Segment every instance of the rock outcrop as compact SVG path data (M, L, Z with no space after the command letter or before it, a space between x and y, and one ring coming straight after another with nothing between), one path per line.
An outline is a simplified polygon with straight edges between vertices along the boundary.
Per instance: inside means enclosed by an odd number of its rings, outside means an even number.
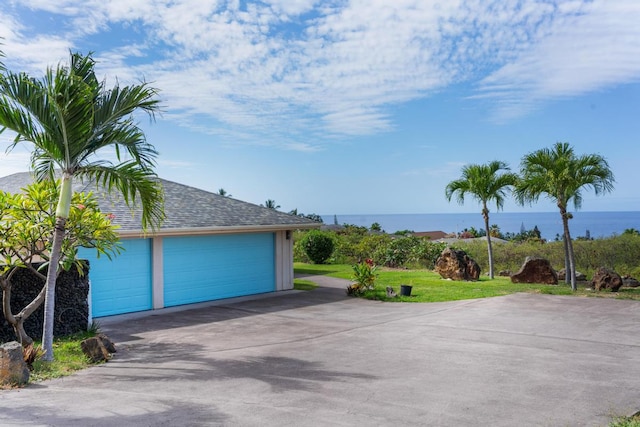
M558 285L558 276L548 260L536 257L527 257L519 271L512 275L511 278L512 283L528 283L549 284Z
M435 263L435 270L442 278L460 281L476 281L479 279L481 271L479 265L462 250L456 250L449 248L445 248Z
M600 267L594 274L592 281L593 288L597 291L606 290L613 292L617 292L619 288L623 286L623 281L620 275L614 271L604 267Z
M0 345L0 385L22 385L28 382L30 374L28 367L24 360L23 352L21 344L16 341L13 341Z
M81 348L84 354L94 363L104 362L109 360L111 358L111 354L116 352L115 346L111 340L104 335L100 334L100 335L86 339L81 342Z
M576 280L579 281L583 281L587 280L586 275L578 271L576 271ZM563 281L565 280L565 275L566 273L564 268L557 272L558 280Z
M623 282L623 286L635 288L636 287L640 287L640 281L630 276L627 275L622 278Z

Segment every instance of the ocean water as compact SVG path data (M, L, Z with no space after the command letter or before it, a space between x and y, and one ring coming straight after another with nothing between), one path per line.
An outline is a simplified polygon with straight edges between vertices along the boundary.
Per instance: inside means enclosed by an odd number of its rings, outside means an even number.
M424 231L443 231L447 233L459 232L472 227L476 229L484 229L483 216L479 213L427 214L389 214L337 215L338 224L348 224L369 227L374 223L379 223L386 232L391 233L401 230ZM604 212L586 212L578 211L573 213L574 218L569 221L570 230L572 237L586 236L587 230L592 238L608 237L614 234L621 234L625 229L632 228L640 230L640 212L636 211ZM563 233L561 218L559 212L531 212L519 213L491 212L490 217L490 224L497 224L502 232L519 233L522 227L529 230L537 226L543 238L550 240ZM334 215L321 215L325 224L334 224Z

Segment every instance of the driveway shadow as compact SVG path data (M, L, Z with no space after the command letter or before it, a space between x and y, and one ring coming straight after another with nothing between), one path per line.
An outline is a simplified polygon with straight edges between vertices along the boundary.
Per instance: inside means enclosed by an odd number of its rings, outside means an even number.
M327 304L331 304L351 300L342 289L328 288L318 288L314 290L271 295L265 298L225 303L218 301L209 306L193 308L186 306L175 311L159 310L137 313L133 317L129 315L115 316L96 320L101 330L117 342L134 341L140 339L139 335L148 332L160 330L167 330L191 326L235 320L250 316L274 313Z
M184 381L195 382L216 382L249 379L269 385L272 392L279 393L290 391L313 391L321 388L323 383L334 382L351 382L355 380L369 381L378 378L372 375L327 369L321 363L292 357L274 356L228 358L208 352L205 346L198 344L172 344L151 342L128 345L115 359L109 363L111 369L100 372L102 376L117 378L118 381L131 381L135 382L146 381L156 382L161 378L163 382Z

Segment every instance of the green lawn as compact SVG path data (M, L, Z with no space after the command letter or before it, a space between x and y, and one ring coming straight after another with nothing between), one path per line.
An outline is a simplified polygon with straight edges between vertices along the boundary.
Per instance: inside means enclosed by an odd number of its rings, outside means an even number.
M294 289L297 290L309 291L314 289L318 287L314 282L307 280L299 279L295 279L294 282Z
M563 283L558 285L513 284L508 277L496 277L493 281L483 276L478 282L468 282L444 280L437 274L429 270L410 270L381 268L376 283L376 288L364 294L365 298L387 301L412 302L436 302L491 297L505 295L520 292L541 293L557 295L567 295L609 297L640 300L640 288L630 289L621 289L618 293L589 291L582 285L574 295L568 285ZM352 273L352 265L323 265L295 263L294 268L296 273L326 275L339 278L351 279ZM410 297L386 298L386 287L391 286L399 294L401 284L412 285L412 292Z

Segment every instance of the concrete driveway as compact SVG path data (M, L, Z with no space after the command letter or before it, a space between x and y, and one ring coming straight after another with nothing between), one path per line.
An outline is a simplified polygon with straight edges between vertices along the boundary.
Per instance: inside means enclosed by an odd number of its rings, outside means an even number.
M113 426L498 426L606 426L613 415L629 415L640 409L640 302L525 294L486 299L427 304L403 304L383 303L344 297L343 282L328 281L316 291L281 293L264 298L224 303L177 312L163 311L141 317L119 317L103 320L103 329L117 343L119 351L113 361L62 379L31 385L25 389L0 391L0 425Z

